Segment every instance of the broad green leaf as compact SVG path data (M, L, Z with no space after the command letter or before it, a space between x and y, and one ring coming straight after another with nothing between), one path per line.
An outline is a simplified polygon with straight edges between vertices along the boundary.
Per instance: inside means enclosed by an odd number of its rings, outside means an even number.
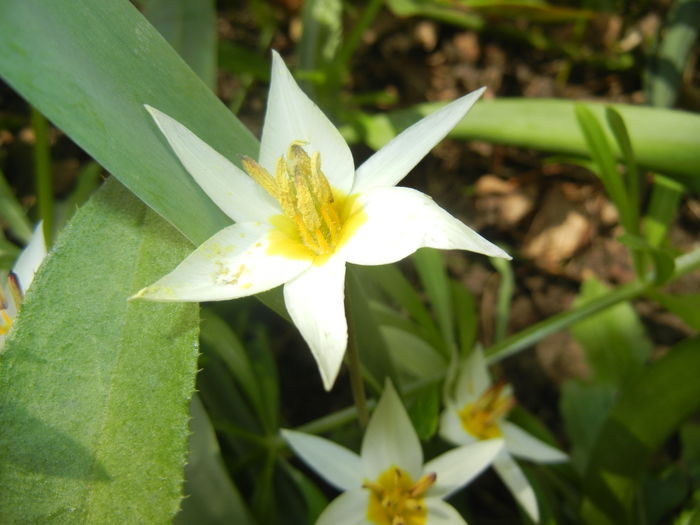
M217 38L216 29L216 12L213 0L142 0L143 14L158 30L187 63L212 90L216 87Z
M439 384L431 384L424 387L417 392L414 397L413 402L408 405L407 410L417 434L421 440L426 441L432 437L437 432L440 415L441 387Z
M188 435L189 402L193 392L197 358L198 306L186 303L160 304L127 300L135 292L175 266L190 248L185 239L114 180L108 182L77 214L58 239L53 250L35 278L0 360L0 501L0 523L164 523L170 521L179 508Z
M700 305L700 294L686 294L688 295L663 293L651 289L647 294L648 296L676 315L681 319L689 326L695 330L700 332L700 310L697 305Z
M652 345L636 313L629 303L623 302L596 314L592 315L570 327L573 337L584 347L587 361L593 372L593 380L596 382L619 385L632 373L639 369L650 356ZM579 295L572 306L577 307L606 295L608 288L602 283L592 278L584 281Z
M438 350L428 344L422 339L411 333L392 326L381 326L381 332L395 368L406 374L412 379L419 379L439 376L444 373L448 364Z
M182 123L226 157L237 163L243 154L257 157L258 142L246 128L236 119L128 0L84 0L78 4L69 0L10 0L3 3L0 27L0 76L135 194L185 234L193 242L198 244L231 222L203 192L181 165L142 105L154 106Z
M608 384L571 380L564 383L559 403L560 411L563 418L567 435L571 443L570 452L572 465L581 475L585 472L592 451L602 427L615 400L615 388Z
M553 153L588 157L588 148L578 127L573 109L576 102L567 100L506 98L477 103L448 136L459 139L479 140L530 148ZM675 177L679 177L696 191L700 191L700 179L697 168L700 163L700 115L682 111L618 104L599 104L586 102L587 106L600 122L607 106L613 107L624 120L629 131L631 144L639 166ZM426 103L407 109L373 116L358 114L354 130L344 129L348 139L362 140L375 149L380 148L405 128L441 107L441 103ZM614 150L617 158L621 158L620 152Z
M189 455L185 471L186 479L184 489L185 497L182 503L182 508L173 522L177 525L197 524L202 525L221 525L235 523L241 525L254 525L254 522L238 490L230 478L223 462L214 430L198 396L194 395L191 405L192 419L190 425L192 433L190 439Z
M696 337L678 344L671 348L665 356L647 367L624 387L600 433L592 454L585 477L584 490L585 497L582 509L584 523L607 524L639 523L635 513L638 503L640 482L653 454L679 427L690 416L700 410L700 383L697 379L697 372L700 368L700 338Z

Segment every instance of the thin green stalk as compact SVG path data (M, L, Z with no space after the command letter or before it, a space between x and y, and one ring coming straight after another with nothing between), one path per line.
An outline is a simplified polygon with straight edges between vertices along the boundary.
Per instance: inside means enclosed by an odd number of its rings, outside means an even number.
M43 115L33 108L31 110L31 121L35 137L34 150L34 171L38 205L39 215L43 223L44 236L46 241L47 247L51 245L53 226L53 202L52 179L50 168L50 154L48 136L48 127L47 122Z
M367 426L369 419L369 413L367 405L367 401L362 374L362 368L356 340L353 329L349 329L349 335L347 353L347 363L350 376L351 386L359 424L363 429ZM350 317L350 312L347 317Z
M498 258L492 258L491 262L498 272L501 278L500 286L498 290L494 340L495 343L502 341L506 336L510 310L510 305L514 291L515 281L511 263L507 260Z
M601 297L565 312L553 316L541 322L535 324L492 346L485 351L488 362L493 363L522 350L532 345L546 337L567 327L582 319L620 302L632 299L642 294L653 285L653 275L647 279L635 281L620 287ZM672 280L700 267L700 248L675 259L676 266Z
M383 0L369 0L369 1L357 22L352 29L349 36L345 40L344 44L337 55L336 64L336 68L339 73L346 69L352 55L359 44L363 34L371 24L383 4Z

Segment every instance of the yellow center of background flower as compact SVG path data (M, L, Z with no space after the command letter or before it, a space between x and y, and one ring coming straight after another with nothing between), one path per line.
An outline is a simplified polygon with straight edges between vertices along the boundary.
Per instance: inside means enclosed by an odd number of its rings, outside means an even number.
M321 168L320 153L314 152L310 157L303 148L303 142L295 141L290 145L286 157L280 157L277 162L275 176L271 176L263 167L248 157L243 157L243 166L246 172L280 204L283 214L272 218L271 222L275 227L270 240L270 255L282 255L292 258L311 258L318 264L326 260L364 221L364 215L360 207L356 205L356 196L346 196L331 187Z
M0 335L4 335L8 333L12 325L12 320L7 313L5 309L0 309Z
M500 420L510 411L515 404L515 399L505 391L505 382L499 382L488 388L475 402L466 404L458 413L464 429L470 434L480 440L500 437L502 433L498 424Z
M365 482L362 486L370 491L367 512L366 516L367 520L377 525L425 525L427 516L427 510L423 501L423 496L436 480L436 475L432 473L423 476L414 483L409 474L399 467L392 466L381 474L374 482Z

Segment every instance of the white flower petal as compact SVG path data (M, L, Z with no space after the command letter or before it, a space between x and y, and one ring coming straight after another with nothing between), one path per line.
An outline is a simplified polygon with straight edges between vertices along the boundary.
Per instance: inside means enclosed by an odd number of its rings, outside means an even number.
M429 491L430 496L445 498L469 482L489 466L503 449L504 444L502 439L489 439L458 447L447 452L428 462L423 469L424 473L436 473L436 481Z
M356 489L362 486L363 480L362 464L360 457L353 452L324 438L304 433L284 429L280 431L284 438L299 457L328 482L342 491Z
M455 508L438 498L426 498L425 502L427 510L427 514L426 525L466 525L466 522Z
M495 470L518 502L528 514L534 522L539 522L539 511L535 493L527 479L520 468L508 453L502 453L496 460L493 465Z
M366 517L367 510L369 499L368 492L362 488L358 490L349 491L342 494L334 500L327 506L319 517L315 525L370 525Z
M475 347L469 356L462 365L458 380L456 387L455 398L457 405L461 408L468 403L472 402L482 395L491 384L491 381L484 356L482 351L479 347Z
M30 240L17 259L12 270L16 276L23 294L27 291L33 280L35 272L41 264L47 253L43 229L43 223L41 220L35 228Z
M479 440L465 430L458 412L459 409L456 405L448 404L441 416L440 423L440 435L448 442L458 445L466 445L477 442Z
M198 184L219 208L236 222L264 219L281 212L274 200L265 193L263 189L244 172L212 148L184 126L172 118L151 106L145 105L158 126L182 164Z
M347 324L344 307L344 289L345 261L334 256L321 266L313 266L297 278L287 283L284 288L284 296L287 309L294 323L309 346L319 368L325 390L331 389L339 371L347 345Z
M363 440L361 452L365 475L369 480L374 480L391 466L396 466L402 468L415 480L420 476L423 458L422 450L419 439L402 403L391 382L386 380L384 391L371 417Z
M303 92L296 83L278 53L273 50L272 55L273 61L271 83L262 135L259 162L265 168L273 174L278 158L285 155L292 141L303 141L307 143L305 150L310 154L315 151L320 152L322 170L332 186L346 193L351 189L354 177L354 162L349 147L336 128L317 106Z
M465 115L482 94L485 88L481 88L454 101L409 127L374 154L357 169L352 193L365 191L373 188L394 186L405 177L414 166L436 145L444 138Z
M543 463L553 463L564 462L568 460L568 456L564 453L556 448L536 438L518 426L508 421L502 421L500 426L506 445L508 452L516 456L536 462Z
M375 189L360 196L359 201L367 218L342 248L343 257L350 262L362 265L375 265L391 263L404 258L423 246L444 249L462 249L497 257L510 258L505 252L479 235L441 208L428 196L413 189L401 187Z
M311 265L311 261L268 255L270 225L262 223L244 222L232 225L221 230L206 241L172 271L152 285L141 290L134 297L159 301L211 301L231 299L252 295L268 290L293 279L303 272Z

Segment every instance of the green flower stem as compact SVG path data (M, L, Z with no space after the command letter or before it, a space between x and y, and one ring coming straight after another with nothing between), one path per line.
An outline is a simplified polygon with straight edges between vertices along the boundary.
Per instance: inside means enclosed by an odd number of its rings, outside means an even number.
M565 328L589 315L597 312L622 301L632 299L640 295L653 286L650 282L636 281L610 292L604 296L566 312L554 316L516 334L489 348L486 352L489 362L493 363L522 350L557 331ZM349 423L356 417L357 408L353 406L332 413L295 428L299 431L314 434L321 434ZM700 248L674 259L676 267L671 281L695 270L700 268ZM402 389L403 394L409 396L427 385L437 383L445 378L443 373L431 377L427 377L413 383ZM368 400L365 408L374 406L375 400Z
M365 429L369 420L369 413L367 405L367 401L362 374L362 370L355 332L350 305L346 304L346 313L348 321L348 344L346 356L346 361L349 371L352 391L356 409L357 418L361 427Z
M337 71L341 72L347 68L348 64L362 37L366 30L371 24L383 4L383 0L370 0L345 41L337 56L336 63L336 67Z
M50 156L48 136L48 127L47 122L43 115L33 108L31 110L31 121L35 137L34 150L34 166L35 182L39 211L39 215L43 222L44 235L47 246L51 245L53 225L53 203L52 180L50 168Z

